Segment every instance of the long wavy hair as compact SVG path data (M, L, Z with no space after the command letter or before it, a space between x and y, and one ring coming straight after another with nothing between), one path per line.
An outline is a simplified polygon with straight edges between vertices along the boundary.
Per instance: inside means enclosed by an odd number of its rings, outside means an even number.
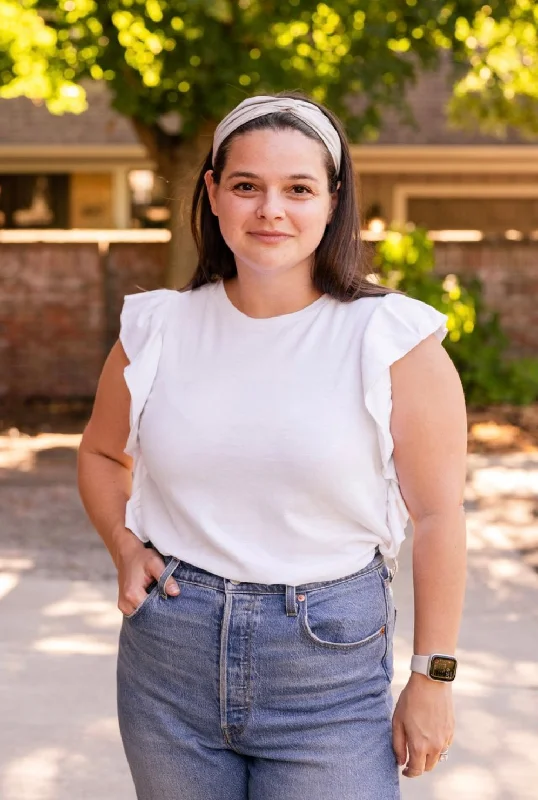
M337 207L314 254L311 275L312 284L317 290L343 302L348 302L363 296L388 294L391 290L368 279L367 275L371 272L371 252L361 240L359 209L350 150L342 125L336 116L325 107L300 92L283 92L273 96L280 98L299 98L314 104L327 116L337 132L342 146L341 169L337 173L332 157L321 139L309 126L288 112L277 112L252 120L234 130L222 143L213 164L211 148L205 159L197 179L191 209L191 229L198 253L198 263L192 278L183 290L194 289L211 282L236 276L237 270L234 255L222 237L218 219L212 212L204 179L205 172L212 169L215 183L220 182L232 141L249 132L261 130L297 130L310 139L320 142L324 148L329 190L332 195L340 181Z

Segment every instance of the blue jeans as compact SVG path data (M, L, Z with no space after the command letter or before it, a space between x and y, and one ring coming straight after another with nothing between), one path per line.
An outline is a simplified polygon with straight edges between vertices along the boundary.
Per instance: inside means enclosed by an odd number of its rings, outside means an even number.
M391 585L392 575L379 552L370 564L360 571L333 581L293 585L237 583L168 556L161 579L137 609L123 620L118 653L118 707L121 735L139 800L300 800L399 800L398 766L392 749L391 718L392 641L395 617ZM171 573L180 586L180 595L168 598L162 589Z

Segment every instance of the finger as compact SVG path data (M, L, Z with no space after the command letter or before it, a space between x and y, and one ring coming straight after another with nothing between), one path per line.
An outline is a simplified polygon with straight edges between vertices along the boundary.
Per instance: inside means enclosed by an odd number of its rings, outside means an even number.
M403 776L409 778L415 778L420 776L423 774L424 770L418 768L414 768L406 766L402 773Z
M397 721L393 721L393 749L399 766L403 766L407 760L407 744L405 730L403 725Z
M409 754L409 758L406 766L402 774L406 777L417 777L423 774L425 768L426 758L426 753L425 749L415 747L411 744L408 744Z
M436 750L428 753L426 758L425 765L425 771L431 771L436 766L439 760L441 749Z
M452 744L454 736L452 735L450 736L449 736L446 742L439 752L439 760L441 760L441 756L443 756L443 761L444 759L445 761L448 756L448 752Z
M154 580L158 581L165 570L166 566L163 560L160 556L156 555L150 562L151 576L152 574ZM170 576L165 583L164 590L166 594L174 596L179 594L180 592L179 586L172 576Z
M138 586L136 587L127 587L124 592L119 596L118 607L122 613L128 615L134 612L144 601L147 597L147 592L146 592Z
M165 592L169 595L175 596L179 594L180 590L179 586L171 575L167 580L164 587Z
M147 561L145 567L150 581L154 580L157 581L159 580L166 567L164 560L157 554L153 553L151 557Z

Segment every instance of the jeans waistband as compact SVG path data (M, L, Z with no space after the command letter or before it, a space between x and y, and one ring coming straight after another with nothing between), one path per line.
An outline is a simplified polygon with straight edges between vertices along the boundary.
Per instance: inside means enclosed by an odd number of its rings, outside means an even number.
M360 570L336 579L325 581L305 583L292 587L285 584L273 583L269 584L234 581L210 572L202 568L176 558L177 565L173 572L174 578L179 581L187 581L194 582L203 586L223 591L229 591L232 587L234 592L265 594L289 594L289 589L294 588L296 592L314 591L322 589L352 580L379 568L385 564L385 559L377 548L375 555L371 562ZM172 556L165 556L161 555L167 566L173 558ZM155 549L150 541L144 545Z

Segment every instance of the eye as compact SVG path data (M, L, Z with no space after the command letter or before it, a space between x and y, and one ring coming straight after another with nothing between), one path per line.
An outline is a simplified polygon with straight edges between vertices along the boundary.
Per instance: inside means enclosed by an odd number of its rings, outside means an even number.
M303 185L296 185L292 187L292 189L294 194L302 195L305 194L312 194L312 190L308 187Z
M254 189L255 188L252 184L244 182L234 185L233 189L236 190L249 192L249 191Z

